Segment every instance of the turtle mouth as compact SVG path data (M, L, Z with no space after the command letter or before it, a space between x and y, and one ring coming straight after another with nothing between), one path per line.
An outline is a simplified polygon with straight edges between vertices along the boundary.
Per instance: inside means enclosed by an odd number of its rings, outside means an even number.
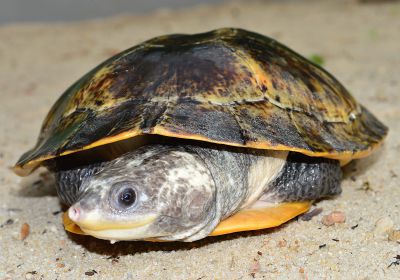
M118 224L114 225L110 225L108 228L100 229L87 228L80 226L81 229L84 233L100 239L111 240L118 240L122 241L135 240L141 240L152 237L154 236L147 234L147 230L149 226L154 219L149 220L147 221L143 221L136 223L132 224L128 224L122 227Z
M71 207L68 212L64 213L63 220L65 229L70 232L78 234L90 235L100 239L113 240L136 240L155 237L148 232L149 226L157 219L157 215L147 215L133 221L119 221L107 220L101 217L97 211L90 212L80 216L78 220L74 215L71 215Z

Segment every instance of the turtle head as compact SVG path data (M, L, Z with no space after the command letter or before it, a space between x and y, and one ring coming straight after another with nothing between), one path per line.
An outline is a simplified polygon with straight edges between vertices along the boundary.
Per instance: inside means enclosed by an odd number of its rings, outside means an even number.
M69 218L80 227L83 232L98 238L112 240L138 240L149 239L190 241L202 238L208 235L216 225L215 218L215 186L212 176L202 160L196 155L185 151L181 148L174 148L156 145L144 147L118 158L103 165L101 170L86 179L82 184L82 192L77 200L68 211Z

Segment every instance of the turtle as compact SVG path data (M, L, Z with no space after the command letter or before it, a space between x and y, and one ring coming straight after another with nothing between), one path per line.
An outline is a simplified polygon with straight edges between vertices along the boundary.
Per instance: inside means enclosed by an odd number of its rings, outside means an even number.
M354 159L364 158L381 145L389 129L354 98L338 80L325 70L274 39L247 30L235 28L222 28L198 34L176 34L160 36L146 41L111 57L86 74L66 90L50 110L43 123L36 146L21 156L13 168L17 175L26 176L41 165L55 173L57 191L61 202L70 207L63 217L66 231L89 235L114 242L124 240L177 241L191 242L211 236L278 226L308 210L313 201L339 195L341 191L342 166Z

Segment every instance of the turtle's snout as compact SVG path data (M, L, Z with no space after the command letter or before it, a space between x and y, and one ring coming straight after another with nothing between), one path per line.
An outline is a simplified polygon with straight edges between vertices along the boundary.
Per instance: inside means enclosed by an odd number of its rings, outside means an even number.
M79 222L82 218L82 214L83 214L82 210L79 206L75 205L74 205L70 207L68 211L68 215L71 220L75 222Z

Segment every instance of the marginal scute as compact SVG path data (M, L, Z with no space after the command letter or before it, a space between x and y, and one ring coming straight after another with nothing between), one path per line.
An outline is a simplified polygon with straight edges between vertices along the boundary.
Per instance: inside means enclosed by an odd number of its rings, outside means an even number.
M21 157L13 169L20 174L27 174L45 160L144 134L154 134L251 148L295 151L311 156L335 158L343 162L367 155L380 144L387 133L387 128L365 108L361 106L333 76L275 40L258 34L239 29L219 29L207 33L188 35L179 34L157 37L116 55L99 65L71 86L52 107L44 122L36 146Z

